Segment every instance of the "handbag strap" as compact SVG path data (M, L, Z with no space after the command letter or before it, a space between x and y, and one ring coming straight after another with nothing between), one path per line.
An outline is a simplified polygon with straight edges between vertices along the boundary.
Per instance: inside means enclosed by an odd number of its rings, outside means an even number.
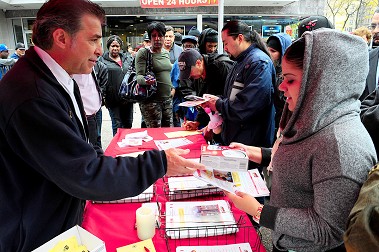
M153 69L152 58L152 54L149 48L146 48L147 52L147 62L146 60L147 66L147 72L153 72L152 69Z

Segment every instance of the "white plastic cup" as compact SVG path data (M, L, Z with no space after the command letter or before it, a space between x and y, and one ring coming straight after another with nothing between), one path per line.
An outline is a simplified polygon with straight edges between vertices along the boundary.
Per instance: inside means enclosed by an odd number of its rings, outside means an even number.
M155 219L156 221L155 214L153 210L154 209L144 206L142 206L136 210L136 218L137 234L139 239L142 240L153 238L155 234Z

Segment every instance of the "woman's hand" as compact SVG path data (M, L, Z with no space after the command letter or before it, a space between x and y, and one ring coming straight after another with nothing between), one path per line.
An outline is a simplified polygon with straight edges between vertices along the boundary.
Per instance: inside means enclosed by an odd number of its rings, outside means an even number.
M224 192L228 198L232 201L237 208L251 215L251 216L255 216L256 215L261 204L253 197L246 193L240 192L236 192L236 194L231 193L226 191L224 191Z
M156 80L154 76L150 75L145 75L147 76L144 76L146 84L149 85L150 85L154 84Z
M248 156L249 160L259 164L261 164L262 160L262 152L260 147L250 146L235 142L231 142L233 143L230 143L229 147L234 148L241 148L245 150Z

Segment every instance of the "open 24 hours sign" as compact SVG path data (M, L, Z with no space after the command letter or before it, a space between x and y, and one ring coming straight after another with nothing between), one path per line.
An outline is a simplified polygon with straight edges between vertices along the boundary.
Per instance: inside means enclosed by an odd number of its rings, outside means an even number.
M188 7L207 6L211 6L218 5L218 0L140 0L141 7L144 8L179 8Z

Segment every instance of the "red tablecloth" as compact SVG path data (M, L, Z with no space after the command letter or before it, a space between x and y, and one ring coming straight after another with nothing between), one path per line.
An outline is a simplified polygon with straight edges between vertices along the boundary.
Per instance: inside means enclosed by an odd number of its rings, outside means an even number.
M118 155L126 154L131 153L138 152L146 150L156 149L157 148L153 140L164 140L168 139L165 133L179 131L184 130L183 128L177 127L173 127L171 128L154 128L122 129L118 129L116 135L114 136L105 152L106 155L114 157ZM117 143L121 141L125 136L127 134L138 132L142 132L146 130L149 136L150 136L154 139L148 142L143 142L142 146L137 146L119 147ZM185 149L189 149L191 150L189 154L183 157L190 158L200 158L200 148L202 144L206 144L206 142L201 134L186 136L186 138L193 143L179 148Z
M84 228L104 241L108 252L115 252L116 248L128 245L139 241L135 227L135 211L140 207L142 203L121 203L113 204L95 203L87 201L82 227ZM201 238L182 239L178 240L172 239L168 239L164 237L164 229L157 229L155 235L152 239L157 252L168 251L175 252L176 246L197 245L221 245L245 242L249 242L254 251L264 252L266 248L261 244L260 239L245 213L236 208L232 204L232 211L237 221L242 216L245 223L241 225L238 232L235 234ZM122 154L135 152L141 150L134 147L126 150L118 147L117 142L121 139L128 133L142 131L147 129L135 129L130 130L120 129L105 152L108 155L114 156ZM200 146L205 142L201 135L187 136L194 143L186 147L192 150L189 157L195 158L200 156ZM163 210L167 199L164 194L163 188L165 184L162 178L156 182L156 194L152 201L161 202ZM148 134L157 140L167 139L163 132L170 132L180 130L180 128L161 128L159 129L148 129ZM216 198L211 198L196 198L188 199L188 201L216 199L224 198L221 195ZM147 147L144 143L143 147Z

